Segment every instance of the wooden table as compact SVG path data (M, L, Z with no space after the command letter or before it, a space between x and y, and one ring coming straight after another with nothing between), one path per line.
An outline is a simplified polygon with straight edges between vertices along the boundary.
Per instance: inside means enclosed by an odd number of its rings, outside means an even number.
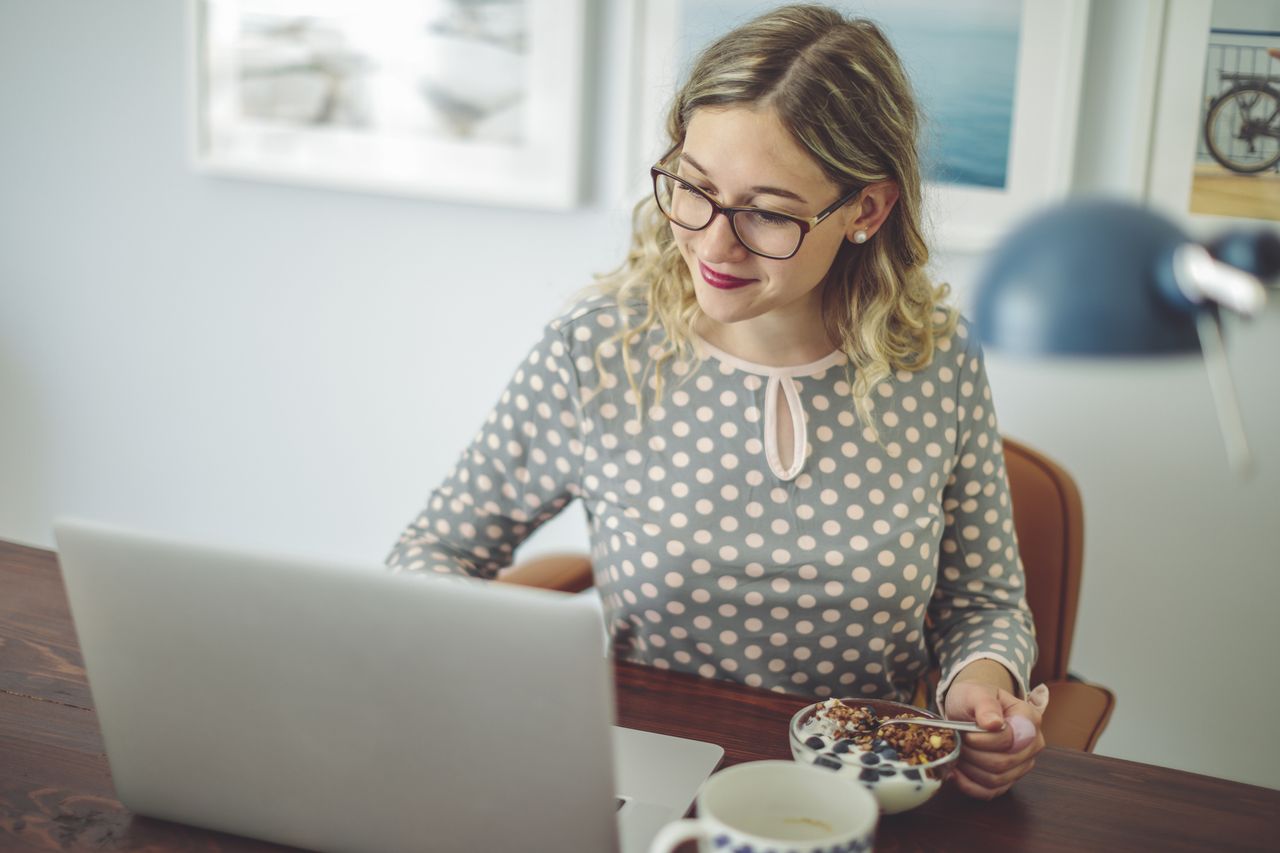
M277 846L132 815L116 800L55 556L52 552L0 542L0 850L282 850ZM1047 749L1032 772L1007 795L989 803L970 800L948 788L918 810L882 819L878 835L878 851L1280 850L1280 792L1188 773L1067 750ZM621 663L616 668L619 723L626 726L720 743L726 750L725 764L768 758L789 758L785 724L804 699Z

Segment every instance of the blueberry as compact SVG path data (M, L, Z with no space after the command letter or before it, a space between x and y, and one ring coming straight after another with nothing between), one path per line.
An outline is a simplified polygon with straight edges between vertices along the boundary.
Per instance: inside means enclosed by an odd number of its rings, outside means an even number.
M866 768L861 771L859 775L859 779L864 782L875 782L879 780L879 775L875 769L871 768Z
M899 760L900 756L898 752L891 747L885 747L885 748L878 750L878 754L884 759L888 761L894 761Z
M825 754L816 758L813 763L817 766L825 767L834 770L839 770L843 768L843 763L838 757Z
M853 743L850 739L841 739L836 742L833 747L833 752L838 753L848 753Z
M921 772L917 769L907 769L903 771L906 778L918 781L921 779Z
M881 776L891 776L896 775L896 771L893 767L885 766L879 767L879 772Z
M869 752L867 753L863 753L860 757L860 761L865 765L871 766L880 763L881 759L880 756L874 753Z
M871 745L872 749L878 751L888 746L887 742L880 738L874 738Z
M812 736L805 740L805 745L814 750L821 750L826 746L825 741L820 736Z

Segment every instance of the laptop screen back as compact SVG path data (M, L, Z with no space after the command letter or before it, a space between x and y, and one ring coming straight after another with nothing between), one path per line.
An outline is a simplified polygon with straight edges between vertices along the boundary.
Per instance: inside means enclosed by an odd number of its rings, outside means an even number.
M578 597L467 580L388 574L379 567L343 566L169 541L67 521L55 527L62 569L118 796L137 813L320 850L616 850L610 723L613 707L607 661L600 656L599 612Z

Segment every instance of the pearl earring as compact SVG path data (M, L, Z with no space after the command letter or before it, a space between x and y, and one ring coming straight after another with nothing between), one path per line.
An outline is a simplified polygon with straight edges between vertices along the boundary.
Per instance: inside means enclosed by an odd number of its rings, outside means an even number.
M868 234L865 230L859 229L853 234L853 241L857 244L864 244L868 239Z

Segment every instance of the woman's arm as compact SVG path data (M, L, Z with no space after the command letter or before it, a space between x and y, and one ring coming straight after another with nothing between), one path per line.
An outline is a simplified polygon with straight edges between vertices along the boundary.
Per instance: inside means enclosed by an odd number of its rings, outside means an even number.
M451 473L430 495L425 509L407 526L385 562L394 571L422 571L492 578L512 562L514 550L543 523L558 513L577 495L582 447L577 375L559 325L553 322L519 367L492 412Z
M1025 599L1025 578L1019 555L1003 453L980 348L967 325L962 323L939 356L954 373L955 450L943 495L944 529L940 544L937 584L929 603L930 643L943 674L935 697L940 708L954 679L976 662L989 661L1000 666L1011 679L1010 692L1023 697L1036 653L1032 616ZM997 671L984 666L974 672L995 678Z
M962 325L952 344L963 348L956 365L957 450L944 496L946 523L939 563L939 582L930 606L933 644L943 670L936 701L948 717L977 721L988 733L965 735L962 756L953 774L956 786L969 795L986 800L1000 795L1034 766L1034 756L1045 746L1040 728L1041 706L1027 702L1029 673L1036 656L1034 629L1025 597L1025 578L1018 550L1003 454L980 349L975 340L961 338L969 331Z

